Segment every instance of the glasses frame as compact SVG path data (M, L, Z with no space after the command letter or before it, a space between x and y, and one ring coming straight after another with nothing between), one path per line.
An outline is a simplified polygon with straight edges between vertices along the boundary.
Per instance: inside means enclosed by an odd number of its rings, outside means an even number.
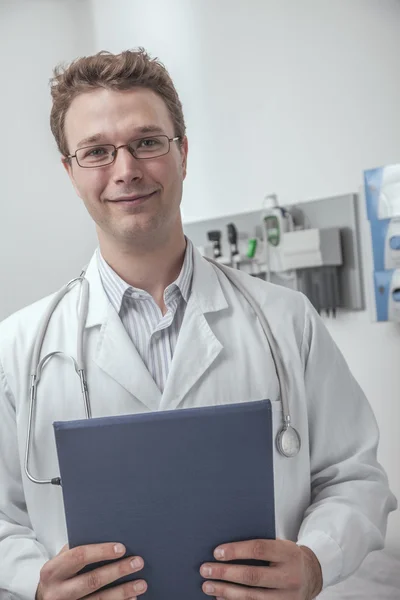
M171 146L171 142L180 141L182 137L178 136L171 138L164 134L148 136L135 139L128 143L118 146L109 143L86 146L78 149L73 155L68 155L64 158L64 162L71 163L71 159L75 158L77 163L80 168L100 168L109 166L115 162L117 155L119 149L126 147L132 156L138 160L150 160L164 156L170 152ZM114 147L113 155L114 154L112 161L105 164L85 166L80 164L76 153L80 151L91 148L95 149L104 146ZM131 143L142 140L155 139L160 138L160 137L168 139L168 149L164 152L156 156L142 157L138 157L130 147Z

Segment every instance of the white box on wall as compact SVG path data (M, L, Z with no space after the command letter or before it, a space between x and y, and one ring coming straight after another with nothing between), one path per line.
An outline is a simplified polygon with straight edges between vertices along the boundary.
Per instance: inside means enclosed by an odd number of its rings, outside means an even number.
M342 255L340 233L339 228L325 228L323 229L313 228L285 233L283 237L283 246L282 257L284 270L288 270L308 268L324 266L338 266L342 264Z

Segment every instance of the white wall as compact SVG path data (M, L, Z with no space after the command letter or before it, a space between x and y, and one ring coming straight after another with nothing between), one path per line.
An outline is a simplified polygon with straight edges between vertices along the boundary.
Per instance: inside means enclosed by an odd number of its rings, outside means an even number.
M266 192L276 191L282 203L300 202L320 197L359 191L364 169L400 160L400 79L398 75L398 59L400 55L400 3L394 0L246 0L114 0L91 0L94 13L97 49L117 51L142 45L166 63L181 95L187 120L190 150L189 175L185 187L183 210L185 221L189 222L259 208ZM381 430L380 459L388 473L393 491L400 499L400 367L400 328L392 324L371 324L368 313L346 314L327 325L372 404ZM390 517L387 546L400 554L400 515L399 510Z
M91 52L93 45L93 34L89 3L78 0L0 0L0 70L2 79L0 101L0 162L1 184L0 213L0 318L56 289L80 271L95 245L95 233L88 216L77 199L62 166L49 126L49 117L51 104L49 82L53 67L60 62L67 61L82 53Z
M93 0L97 46L115 51L142 44L165 62L177 84L187 117L192 152L189 176L185 192L184 213L186 222L259 208L266 192L277 191L282 204L358 190L362 169L400 160L400 80L398 75L400 3L396 0L300 0L148 0L144 2L137 0Z
M276 190L283 204L359 190L362 169L400 160L400 80L398 75L400 3L393 0L202 0L0 0L0 63L3 83L0 99L0 167L2 186L0 205L0 318L48 293L76 274L91 254L95 242L94 227L64 174L48 125L50 102L48 82L54 64L101 48L116 51L142 45L165 62L177 84L184 105L191 148L188 180L185 186L184 217L188 221L258 208L265 193ZM392 324L371 325L367 313L347 314L328 326L372 403L382 432L380 458L388 472L393 490L400 498L400 438L398 431L400 424L400 329ZM390 518L388 546L400 552L400 512ZM27 158L18 160L23 142Z

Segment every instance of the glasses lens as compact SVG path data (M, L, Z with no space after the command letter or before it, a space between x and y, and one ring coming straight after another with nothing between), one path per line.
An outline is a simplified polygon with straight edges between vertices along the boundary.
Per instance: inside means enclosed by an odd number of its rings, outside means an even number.
M110 145L104 145L100 146L95 146L84 148L77 150L76 155L77 160L79 164L83 167L92 167L101 166L112 163L114 159L114 154L115 150L114 146Z
M138 158L154 158L162 155L168 153L169 149L169 141L167 136L162 135L160 136L154 136L137 140L131 143L130 146L132 150L134 155Z

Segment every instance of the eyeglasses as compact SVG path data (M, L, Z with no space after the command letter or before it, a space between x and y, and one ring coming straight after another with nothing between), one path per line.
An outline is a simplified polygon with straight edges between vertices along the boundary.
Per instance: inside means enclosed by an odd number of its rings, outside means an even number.
M115 160L119 149L126 147L132 155L137 159L148 159L157 158L166 154L170 151L171 143L182 139L179 137L170 138L166 135L158 135L135 140L129 143L117 147L112 144L105 144L85 147L77 150L74 155L68 155L65 160L70 162L70 159L75 158L79 166L83 168L93 168L106 166L112 164Z

